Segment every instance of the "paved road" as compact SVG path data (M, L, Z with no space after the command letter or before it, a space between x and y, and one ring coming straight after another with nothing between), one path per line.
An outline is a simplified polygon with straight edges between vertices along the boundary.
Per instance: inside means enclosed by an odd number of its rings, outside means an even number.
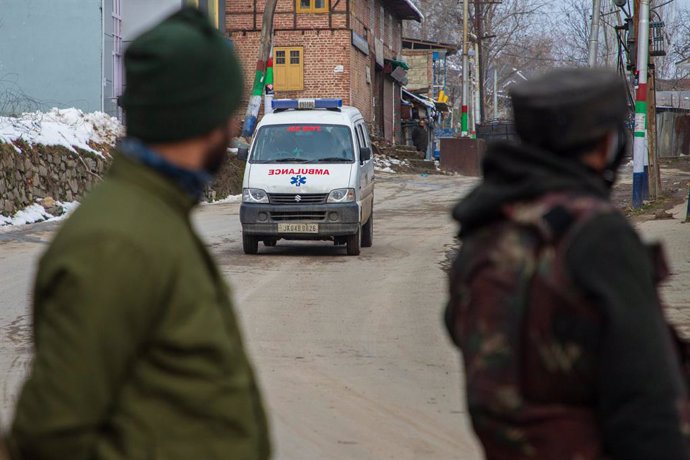
M648 241L662 241L671 269L671 277L665 284L662 291L662 296L666 309L667 316L679 329L686 338L690 339L690 223L684 223L687 210L687 204L683 204L671 211L675 219L643 222L638 227Z
M445 293L445 279L440 266L452 242L455 227L448 217L448 207L474 183L470 180L456 177L410 176L381 179L377 186L375 245L356 258L344 256L344 250L319 244L284 242L258 256L244 256L241 251L237 204L220 204L202 207L196 217L197 224L234 288L237 307L267 401L278 459L478 459L482 457L469 431L462 395L458 355L451 347L440 324ZM37 258L57 225L47 224L12 233L0 233L0 375L4 375L1 404L5 421L9 420L19 384L30 361L30 334L27 310L31 276Z
M299 460L324 459L481 459L481 454L469 432L463 401L458 356L448 342L439 322L446 288L441 265L455 229L446 212L453 202L473 185L471 180L455 177L385 177L377 186L375 246L356 258L344 256L344 249L309 243L282 243L258 256L244 256L241 251L237 203L202 206L195 219L233 287L247 343L259 373L271 417L277 459ZM58 225L46 224L0 234L0 373L3 377L0 398L0 414L6 423L10 418L18 387L30 361L29 292L35 261ZM687 226L676 220L647 222L639 226L646 236L665 240L675 274L665 290L670 316L690 334L690 249ZM679 206L676 217L684 217Z

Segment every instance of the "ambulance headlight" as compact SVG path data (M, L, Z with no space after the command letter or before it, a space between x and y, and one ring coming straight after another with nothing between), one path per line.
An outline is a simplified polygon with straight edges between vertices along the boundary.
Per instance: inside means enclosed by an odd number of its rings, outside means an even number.
M350 188L344 189L337 189L330 192L327 202L330 203L347 203L355 201L355 190Z
M242 201L245 203L269 203L269 199L267 194L264 190L251 188L244 188L243 190Z

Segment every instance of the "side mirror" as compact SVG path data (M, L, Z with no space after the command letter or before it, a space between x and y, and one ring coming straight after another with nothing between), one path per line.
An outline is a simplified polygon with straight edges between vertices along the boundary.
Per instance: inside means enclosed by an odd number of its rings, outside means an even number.
M362 147L364 148L360 148L360 161L363 163L372 159L372 153L371 148L367 147Z
M237 159L241 161L246 161L248 160L249 152L249 148L247 147L239 147L237 153Z

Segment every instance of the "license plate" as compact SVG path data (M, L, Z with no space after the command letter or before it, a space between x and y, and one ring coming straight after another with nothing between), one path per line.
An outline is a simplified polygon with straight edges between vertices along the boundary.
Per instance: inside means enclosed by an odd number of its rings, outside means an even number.
M278 233L319 233L319 228L318 224L313 224L283 223L278 225Z

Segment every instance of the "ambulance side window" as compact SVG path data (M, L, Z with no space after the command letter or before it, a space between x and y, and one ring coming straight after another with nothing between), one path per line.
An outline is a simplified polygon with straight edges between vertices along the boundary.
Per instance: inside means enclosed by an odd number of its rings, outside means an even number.
M365 142L365 146L371 148L371 144L367 129L365 125L363 124L359 126L361 126L363 137Z
M361 123L360 124L356 125L357 139L358 137L358 144L360 149L366 147L366 141L363 132Z

